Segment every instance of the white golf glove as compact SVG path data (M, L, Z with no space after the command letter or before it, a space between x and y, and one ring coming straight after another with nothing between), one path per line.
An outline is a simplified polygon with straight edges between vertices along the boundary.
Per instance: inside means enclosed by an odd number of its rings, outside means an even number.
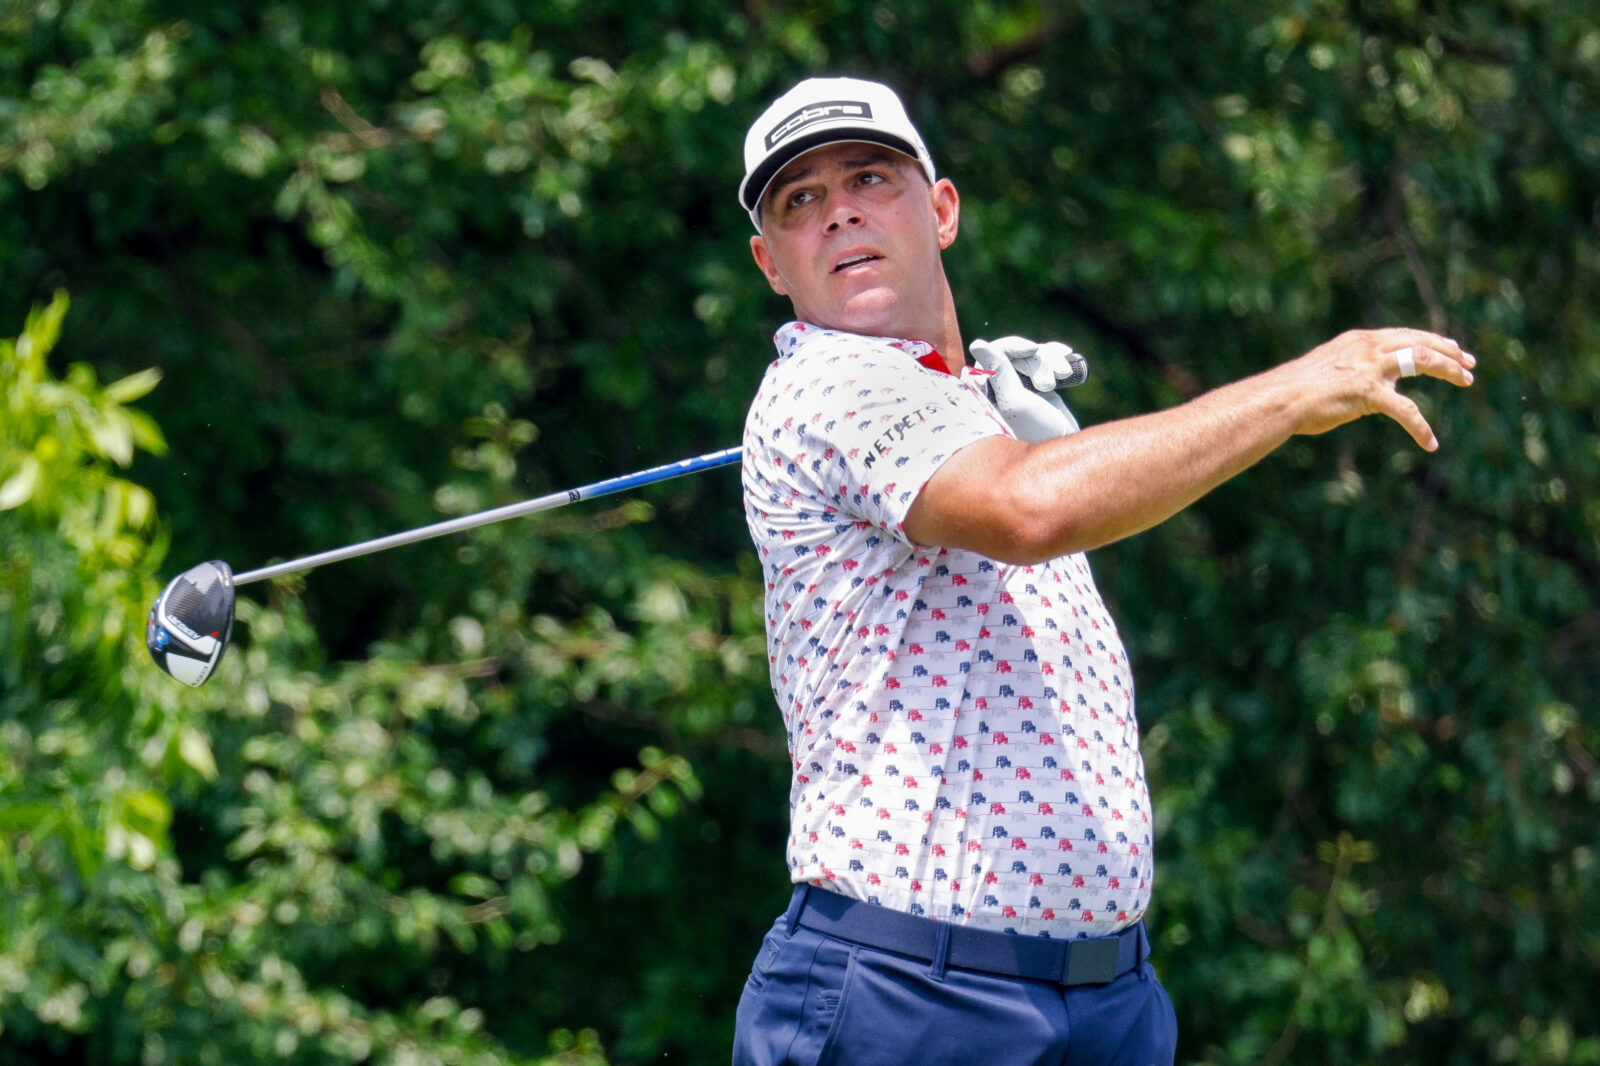
M1054 390L1080 384L1087 378L1087 362L1067 344L1054 341L1039 343L1019 336L1006 336L993 341L979 339L972 342L970 349L976 363L991 374L989 385L996 408L1019 439L1036 443L1078 431L1077 421Z

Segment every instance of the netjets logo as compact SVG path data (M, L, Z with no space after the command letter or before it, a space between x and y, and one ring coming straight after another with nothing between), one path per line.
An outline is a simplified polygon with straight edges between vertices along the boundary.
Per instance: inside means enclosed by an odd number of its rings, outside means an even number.
M770 150L795 133L815 123L836 118L857 118L871 121L873 117L870 105L863 101L828 101L810 105L795 112L774 127L765 137L766 148Z

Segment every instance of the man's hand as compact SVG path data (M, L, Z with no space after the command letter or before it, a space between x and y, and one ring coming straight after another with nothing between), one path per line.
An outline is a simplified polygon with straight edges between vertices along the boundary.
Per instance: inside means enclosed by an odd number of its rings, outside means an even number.
M1437 450L1439 441L1416 403L1397 389L1399 378L1418 375L1441 379L1462 388L1472 384L1476 359L1454 340L1426 331L1404 328L1347 331L1263 376L1282 376L1303 399L1296 433L1319 434L1368 414L1385 414L1400 424L1425 451Z
M1018 373L1029 378L1028 383L1035 392L1046 393L1081 384L1088 379L1087 360L1068 345L1058 341L1037 342L1020 336L1006 336L993 341L975 340L971 347L975 358L991 358L995 355L1004 356Z
M1023 337L1007 336L994 341L976 340L969 346L975 361L982 368L991 372L990 389L997 409L1019 439L1035 443L1078 431L1078 422L1053 390L1081 383L1087 376L1087 365L1083 357L1061 342L1038 343Z

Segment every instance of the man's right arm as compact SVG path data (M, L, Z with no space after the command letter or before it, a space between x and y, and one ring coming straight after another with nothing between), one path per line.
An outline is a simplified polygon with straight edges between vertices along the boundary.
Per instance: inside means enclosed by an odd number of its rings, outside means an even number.
M1344 333L1299 358L1211 392L1172 409L1097 426L1059 439L1030 444L1004 437L988 437L956 452L923 486L904 523L905 534L916 544L973 550L1003 562L1029 564L1109 543L1153 526L1259 460L1295 434L1319 434L1367 414L1383 413L1399 422L1426 451L1439 445L1417 404L1396 390L1399 349L1412 348L1417 373L1466 387L1475 360L1450 339L1419 330L1387 329Z

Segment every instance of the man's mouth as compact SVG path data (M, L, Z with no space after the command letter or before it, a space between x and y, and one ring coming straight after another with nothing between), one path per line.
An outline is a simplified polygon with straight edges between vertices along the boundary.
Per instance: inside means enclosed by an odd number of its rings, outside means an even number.
M837 273L851 267L864 263L879 260L882 256L867 253L845 256L834 268L832 272Z

